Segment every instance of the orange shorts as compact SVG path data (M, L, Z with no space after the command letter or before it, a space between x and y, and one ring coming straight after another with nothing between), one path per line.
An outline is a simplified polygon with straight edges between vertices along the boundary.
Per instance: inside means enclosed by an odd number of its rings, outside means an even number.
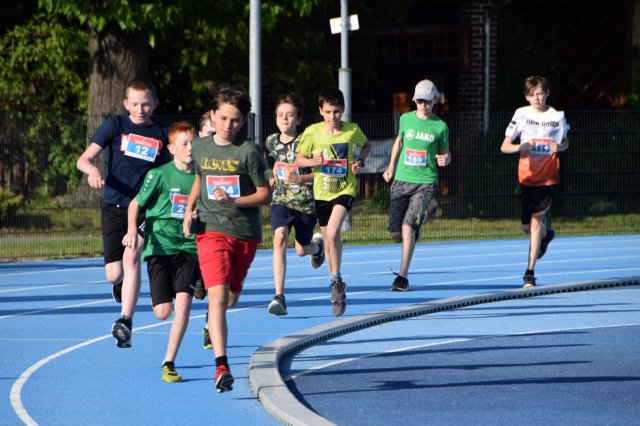
M242 291L243 283L262 239L244 240L232 237L220 232L207 231L196 235L196 240L200 267L204 283L206 289L218 285L229 285L231 291L238 294Z

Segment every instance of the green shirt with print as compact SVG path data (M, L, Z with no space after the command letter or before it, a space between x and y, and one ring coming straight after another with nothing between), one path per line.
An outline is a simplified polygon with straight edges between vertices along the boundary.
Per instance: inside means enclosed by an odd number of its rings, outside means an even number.
M418 184L436 184L438 180L438 168L436 160L436 153L449 150L449 130L445 122L437 116L425 119L417 117L415 110L402 115L400 119L399 134L403 141L402 149L398 157L394 179L401 181Z
M176 254L180 252L185 252L196 255L197 250L194 236L185 237L183 233L183 219L187 201L195 176L194 172L186 172L178 169L173 161L149 171L146 175L141 188L135 198L141 208L146 208L144 235L144 245L141 258L145 259L150 256L159 255L167 256Z

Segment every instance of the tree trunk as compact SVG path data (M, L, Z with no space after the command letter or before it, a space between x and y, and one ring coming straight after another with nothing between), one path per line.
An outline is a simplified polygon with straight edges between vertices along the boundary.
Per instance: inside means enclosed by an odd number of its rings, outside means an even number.
M148 32L144 30L131 33L127 33L121 30L117 24L109 23L100 33L93 27L89 28L90 77L88 111L89 115L88 132L90 137L97 127L101 124L103 116L120 114L125 112L122 102L125 96L125 87L131 80L147 78L149 51Z

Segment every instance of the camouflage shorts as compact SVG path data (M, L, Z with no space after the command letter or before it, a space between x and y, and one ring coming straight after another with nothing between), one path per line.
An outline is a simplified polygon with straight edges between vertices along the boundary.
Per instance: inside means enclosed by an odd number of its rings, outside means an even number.
M394 180L391 186L391 191L389 213L389 232L401 232L403 224L411 225L418 232L427 216L427 207L434 196L437 188L437 184L415 184Z

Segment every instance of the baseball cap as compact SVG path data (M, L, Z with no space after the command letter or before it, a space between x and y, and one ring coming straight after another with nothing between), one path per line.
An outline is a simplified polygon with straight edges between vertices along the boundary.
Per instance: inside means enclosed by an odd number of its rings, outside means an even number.
M416 85L414 95L412 100L415 101L418 99L423 99L429 101L433 100L434 98L438 96L438 92L434 84L430 80L426 79L421 81Z

